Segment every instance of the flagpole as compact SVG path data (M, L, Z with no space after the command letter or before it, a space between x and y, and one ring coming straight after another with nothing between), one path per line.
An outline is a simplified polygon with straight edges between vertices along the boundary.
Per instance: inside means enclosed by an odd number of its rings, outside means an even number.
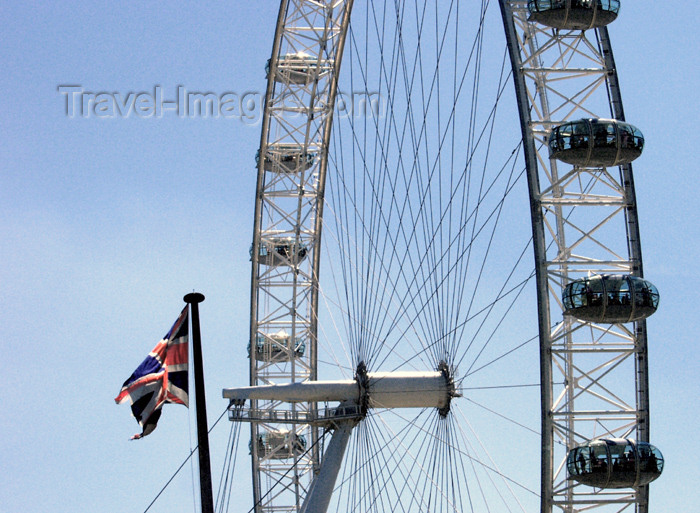
M206 407L201 345L198 304L206 298L200 293L193 292L184 296L184 301L190 305L193 341L194 378L196 409L198 444L200 483L201 509L202 513L214 513L211 474Z

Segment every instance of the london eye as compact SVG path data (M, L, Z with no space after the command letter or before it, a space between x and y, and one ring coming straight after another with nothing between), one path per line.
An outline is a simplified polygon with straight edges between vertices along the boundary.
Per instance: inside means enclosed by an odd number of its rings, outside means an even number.
M260 64L268 82L257 162L257 184L251 263L250 386L225 390L231 421L249 423L254 512L379 511L561 511L648 512L650 483L663 472L663 455L651 444L646 320L659 307L659 292L644 274L632 162L643 157L643 128L626 119L608 28L624 13L618 0L530 0L410 2L282 0L269 62Z

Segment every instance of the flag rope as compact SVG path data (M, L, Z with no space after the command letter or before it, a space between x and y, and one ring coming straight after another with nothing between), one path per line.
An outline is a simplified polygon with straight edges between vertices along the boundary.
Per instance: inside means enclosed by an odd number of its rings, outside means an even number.
M182 469L199 447L198 445L192 449L189 454L175 472L170 478L148 506L143 513L147 513L153 505L158 499ZM228 405L219 417L209 430L208 429L208 434L212 432L212 431L224 416L228 410Z

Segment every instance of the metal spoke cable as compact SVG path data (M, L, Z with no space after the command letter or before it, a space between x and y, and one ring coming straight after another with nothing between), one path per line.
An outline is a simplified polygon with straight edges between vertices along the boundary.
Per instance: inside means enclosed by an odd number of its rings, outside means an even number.
M380 207L380 212L382 213L381 218L384 222L384 224L387 228L388 232L389 228L390 219L386 219L382 209ZM393 113L393 103L391 95L388 99L388 103L390 111L390 113ZM396 247L398 246L392 239L390 245L391 246L395 256L396 253ZM371 179L372 173L368 173L366 163L364 166L365 171ZM381 205L381 202L376 195L375 191L375 201ZM360 216L360 222L364 222L362 220L366 216L362 215L364 216ZM385 245L391 238L390 236L389 239L385 239ZM390 114L390 119L394 119L393 114ZM367 162L364 158L362 162ZM377 251L377 253L381 253L381 251ZM376 122L374 127L377 127ZM355 139L358 136L354 135ZM354 146L357 147L357 145Z
M415 419L409 419L399 416L405 422L411 425L414 429L415 433L411 441L407 443L402 439L397 439L398 446L390 452L392 455L401 454L405 454L404 458L409 466L421 470L419 475L424 481L424 487L430 485L435 485L434 473L427 471L431 459L430 455L435 448L429 443L420 443L425 433L435 433L438 425L442 420L434 411L430 411L427 418L431 423L418 424ZM391 431L391 427L383 417L379 417L383 424L386 431ZM419 480L412 483L405 482L407 486L412 486L412 490L418 486ZM419 444L415 455L411 450L416 444ZM420 497L424 497L424 494L416 494ZM389 445L383 442L382 447ZM380 433L384 432L381 430L376 430ZM421 460L421 450L423 455Z
M470 398L466 398L466 400L487 411L532 433L538 436L542 436L540 432L525 425L511 418L485 406L477 402ZM535 386L540 387L539 383L534 385L517 385L517 387L530 386ZM496 388L496 387L481 387L476 389ZM498 387L499 388L508 388L506 387ZM473 388L468 390L474 390Z
M357 486L357 479L366 473L368 465L374 465L376 461L385 458L384 453L391 444L396 443L402 439L409 431L411 424L407 423L396 433L390 438L383 438L382 442L375 446L374 450L366 454L359 454L363 447L357 447L356 458L352 465L352 469L345 479L336 485L336 491L341 490L345 490L348 484L352 487ZM375 418L376 417L383 421L382 415L370 415L355 428L357 432L355 438L359 438L368 436L368 432L372 434L381 434L381 430L377 430ZM421 412L416 416L416 420L423 416L426 423L430 421L430 416L425 414L425 412ZM353 511L357 509L352 507L346 511ZM394 451L389 451L390 455L394 456ZM365 488L364 493L368 492Z
M454 450L454 446L458 443L455 437L455 429L453 425L455 421L454 416L449 418L448 440L447 443L450 451L451 473L452 479L458 483L464 483L465 488L470 510L474 513L474 506L471 494L470 481L467 477L466 470L462 453ZM464 511L464 501L462 495L462 486L453 483L453 488L458 492L459 496L460 511ZM458 479L460 475L463 479Z
M485 489L479 470L482 467L477 464L477 459L471 456L471 444L462 436L462 442L454 442L453 445L459 444L463 449L464 452L454 451L459 456L465 482L476 481L476 487L478 490L478 496L476 490L472 493L472 488L468 488L469 492L470 506L474 511L474 503L480 496L488 511L488 501L486 497ZM453 426L453 432L454 436L458 441L457 434L464 434L459 430L459 426ZM467 473L467 467L465 464L465 457L468 461L468 464L472 474L473 480Z
M471 370L462 377L461 380L462 381L468 377L484 369L497 362L503 358L511 354L524 347L530 343L539 339L539 335L535 335L528 339L490 361L486 363L475 369Z
M468 321L476 317L481 313L486 311L490 311L494 308L492 307L505 295L499 294L499 296L488 305L484 308L472 316L467 318L464 322L460 323L451 330L444 336L447 336L461 328L466 325ZM534 274L519 284L522 288ZM431 347L439 343L439 340L438 340L431 343ZM507 284L507 281L501 289L501 293ZM512 288L511 291L507 292L506 295L512 291ZM457 263L453 264L457 266ZM392 351L395 349L392 347Z
M472 296L465 315L468 317L473 307L476 296L481 279L483 275L488 256L493 242L496 230L498 227L503 207L506 202L502 201L499 204L489 239L486 246L486 251L482 261L482 264L479 270L472 294ZM524 251L513 266L501 290L506 286L510 278L518 266L524 253ZM507 183L503 199L507 196L511 184L512 175L515 168L513 167ZM486 320L490 315L491 310L482 320L482 324L477 332L480 331ZM457 348L453 347L453 352L448 356L454 360L456 354ZM465 351L465 355L469 348L472 342L470 342ZM469 246L470 250L473 246L473 242L470 242ZM503 316L502 321L510 309L510 307ZM511 308L514 303L514 301L512 301ZM483 345L485 349L487 344ZM459 363L455 366L458 367ZM455 340L459 340L456 337ZM464 329L462 331L463 334Z
M421 424L417 423L417 416L406 424L411 431L416 431L412 435L410 440L393 436L390 442L383 437L379 442L384 451L388 450L392 460L396 462L396 466L401 469L404 476L404 483L401 494L408 490L412 499L407 508L409 512L414 510L413 505L416 501L420 502L421 509L430 507L429 503L425 505L425 496L422 492L417 494L421 480L428 481L429 474L426 470L429 460L429 452L430 444L421 444L422 432L426 430L433 432L436 421L435 416L428 413ZM375 432L382 436L385 431L393 434L393 430L383 417L378 417L384 426L384 430L376 429Z
M493 474L500 477L513 498L521 509L523 513L526 511L519 499L513 490L510 484L514 484L536 495L539 495L503 473L495 462L482 442L480 438L467 418L459 409L458 412L462 418L462 422L457 424L460 431L466 440L466 434L462 428L463 424L467 426L480 447L488 459L491 466L487 466L481 463L484 467L494 472L485 474L493 484ZM496 487L498 494L506 507L511 511L500 489Z
M349 276L350 278L349 280L345 280L354 283L354 280L352 279L353 275L352 273L346 273L346 276ZM355 225L357 225L357 219L359 219L361 223L363 222L361 216L357 216L356 215L355 220L356 218ZM395 244L393 244L394 250L395 252ZM357 208L355 205L355 209L357 212ZM345 222L346 226L349 223ZM355 240L358 237L354 237ZM357 245L354 246L357 247ZM346 188L347 190L347 185Z
M287 476L291 472L298 466L297 464L300 459L308 455L319 443L323 439L323 435L318 437L318 439L295 460L295 464L291 466L273 483L269 485L266 493L260 497L256 503L253 506L247 513L253 513L257 507L261 505L263 501ZM285 485L284 489L288 489L292 483Z
M420 287L419 290L423 290L427 288L428 283L424 282ZM411 305L416 302L416 298L414 295L409 304L410 305ZM412 280L411 284L416 281L417 276L414 276L413 280ZM419 314L422 310L422 308L426 306L426 303L423 303L423 307L419 310ZM521 173L518 177L519 180L523 175L524 177L524 173ZM461 229L462 231L467 228L463 225ZM430 271L434 273L434 269ZM456 267L453 264L452 268ZM491 216L487 219L487 221L489 220ZM442 258L446 257L445 256L444 254ZM514 155L515 151L515 149L513 153ZM505 169L505 167L501 169ZM512 188L508 191L512 190ZM485 225L486 224L482 225L485 226ZM432 296L433 295L429 296L432 297ZM497 206L496 209L498 208ZM496 211L495 209L494 212ZM461 230L460 233L461 235ZM472 243L474 242L473 240ZM462 255L464 254L463 252Z
M378 295L375 299L377 304L388 313L389 307L387 301L394 305L397 310L400 306L399 301L396 294L386 288L386 284L382 283L383 293ZM348 323L354 326L362 325L361 320L354 317L349 309L344 309L338 302L328 298L327 301L331 302L335 307L344 312L343 318L345 322L346 329L348 329ZM349 258L342 258L342 256L348 257L348 255L344 250L339 259L345 269L351 268L356 270L356 267ZM380 331L381 327L374 329L363 325L363 329L367 331L374 339L381 340L382 336ZM416 338L425 350L426 346L421 336L414 330ZM349 337L357 331L354 329L349 331ZM333 236L334 230L328 230ZM331 266L334 259L329 259ZM338 290L337 284L334 290ZM330 209L332 214L334 209ZM335 239L340 240L340 236ZM335 284L335 274L333 278ZM346 285L349 280L345 280ZM325 217L327 222L328 216ZM384 300L381 298L388 298Z
M223 465L219 486L215 503L215 510L223 513L229 511L230 497L233 490L233 480L237 456L237 451L240 434L242 427L242 423L238 422L232 422L232 424L227 445L227 450ZM242 410L243 406L234 406L234 415Z
M503 323L506 315L512 308L527 284L535 275L534 269L526 279L522 281L516 286L517 292L507 307L498 324L494 327L486 341L477 355L472 361L468 369L471 370L480 354L482 354L484 350L497 331ZM495 302L492 302L476 314L487 311L477 331L472 339L462 353L462 355L459 359L455 358L455 367L459 367L464 359L467 355L476 337L481 330L490 315L494 310ZM497 294L497 298L502 297L505 290L528 249L531 245L532 239L530 239L524 247L503 283ZM466 321L457 326L462 330L466 325ZM457 350L457 347L455 347L455 354ZM469 374L468 370L465 375ZM515 289L511 288L511 292ZM467 319L471 318L467 315Z
M453 332L459 330L463 326L481 315L492 310L492 305L503 300L512 294L516 294L516 300L522 288L535 276L534 270L529 276L509 289L502 293L495 299L480 310L476 312L470 317L464 320L452 329L448 334L449 335ZM421 355L416 354L406 360L410 361ZM431 344L437 344L437 341L436 341Z
M481 467L500 476L502 478L512 483L534 495L539 497L538 493L531 490L525 486L504 474L495 468L488 465L477 458L469 454L466 450L461 447L456 445L452 445L453 449L464 456L473 461ZM436 437L435 433L427 430L421 429L422 432L429 437ZM406 421L408 420L400 414L393 410L393 412L396 416ZM458 407L456 411L460 413L465 421L464 415L460 411ZM461 425L459 421L454 424L461 429ZM464 437L465 441L466 437Z
M421 306L417 313L411 320L409 327L413 326L413 324L423 311L428 306L428 302L424 302ZM391 353L395 349L395 345L390 348L390 349L382 362L386 360L386 359ZM486 221L487 222L497 211L498 207L495 207L495 209ZM420 288L422 291L427 285L427 283L423 283ZM459 259L452 266L454 269L459 263ZM415 296L411 300L409 304L415 303ZM436 293L434 290L429 297L433 297ZM401 336L405 335L406 331L405 329ZM503 198L499 204L503 202L505 198ZM431 273L435 271L435 269L431 269ZM485 223L482 228L486 226ZM519 177L523 176L522 173ZM443 281L447 280L446 277ZM438 362L433 362L436 364Z
M483 185L483 179L486 174L486 167L487 159L490 154L491 144L493 132L495 126L496 112L505 88L506 80L510 75L509 72L505 78L504 73L506 61L507 51L504 51L502 62L498 88L495 102L486 124L479 135L476 145L478 147L486 132L486 127L489 126L489 135L486 150L486 154L482 174L482 182L474 211L473 228L476 226L476 218L481 204L485 198L484 194L489 194L491 190L496 184L496 179L500 178L501 173L505 170L505 164L501 169L489 187L484 192ZM472 230L472 237L469 241L468 245L469 253L467 258L461 263L456 275L458 277L462 276L461 282L457 277L458 284L456 292L453 296L453 315L451 321L451 325L457 324L459 317L459 313L461 309L469 274L468 270L471 253L472 245L474 241L474 229ZM513 163L508 181L509 184L517 161L513 158L522 146L522 142L519 142L511 155ZM453 337L452 342L447 352L454 360L454 356L459 337ZM478 286L478 281L474 288L466 315L468 317L471 310ZM463 204L460 217L459 226L462 226L466 221L463 216L466 211L467 206ZM484 256L482 263L482 270L486 262L486 256ZM472 159L471 157L468 164L471 170ZM496 227L494 223L494 232Z
M470 156L467 161L463 171L467 176L462 189L462 206L460 210L459 241L469 240L468 246L464 247L458 242L458 249L457 253L460 257L459 271L456 276L463 276L462 283L466 282L466 278L469 274L472 250L472 243L475 239L475 233L481 202L483 187L487 167L485 159L481 172L481 181L482 187L477 197L477 203L470 215L472 222L471 235L467 238L466 233L463 229L466 225L466 221L463 221L464 212L469 211L474 160L472 156L476 151L481 135L476 143L475 136L477 120L477 107L479 103L479 86L481 81L480 72L483 47L484 23L484 12L483 5L473 51L474 63L467 135L466 154ZM484 129L495 121L495 116L491 116L484 125ZM492 112L493 114L498 104L498 97ZM466 69L462 80L467 79ZM460 258L466 253L466 258ZM449 354L443 356L449 359Z

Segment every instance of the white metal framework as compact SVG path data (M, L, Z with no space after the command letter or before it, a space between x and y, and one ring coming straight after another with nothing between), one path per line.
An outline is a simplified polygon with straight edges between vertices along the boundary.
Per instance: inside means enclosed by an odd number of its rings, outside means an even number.
M540 327L542 390L542 511L562 510L567 512L596 509L647 511L648 489L598 490L568 481L564 463L568 449L594 438L634 438L648 443L649 431L646 323L642 321L629 325L595 324L565 316L561 322L563 287L572 280L585 276L618 273L642 276L642 260L631 164L612 169L603 167L586 168L567 165L550 158L547 143L552 127L580 118L612 118L624 121L619 86L607 29L587 30L556 30L528 21L527 2L509 1L502 4L520 108L529 178L537 272Z
M253 244L251 250L252 280L250 348L250 385L316 380L316 309L318 281L316 277L318 262L327 144L335 97L336 75L342 53L344 33L340 28L347 25L345 2L318 2L291 0L282 2L271 59L268 64L268 83L258 164L258 177ZM304 423L281 425L271 422L251 423L251 451L256 511L298 511L319 460L316 428ZM296 403L286 407L290 416L304 415L314 408L313 403ZM272 410L279 407L279 401L261 400L252 402L253 410ZM315 446L311 452L302 451L306 444Z
M370 1L357 6L350 25L351 1L282 0L271 57L260 147L252 260L250 388L223 392L234 404L232 420L249 422L255 513L313 511L529 511L647 511L648 489L599 490L568 480L565 463L568 449L597 437L649 439L646 323L598 324L563 316L562 289L577 277L611 273L643 276L631 165L585 169L549 159L548 138L553 127L577 118L625 118L607 29L577 30L552 29L529 20L526 1L500 0L499 41L487 30L494 14L490 2ZM503 113L511 66L518 112ZM492 45L501 44L504 26L508 49L495 54ZM535 270L523 256L534 247ZM528 333L528 318L538 322Z

